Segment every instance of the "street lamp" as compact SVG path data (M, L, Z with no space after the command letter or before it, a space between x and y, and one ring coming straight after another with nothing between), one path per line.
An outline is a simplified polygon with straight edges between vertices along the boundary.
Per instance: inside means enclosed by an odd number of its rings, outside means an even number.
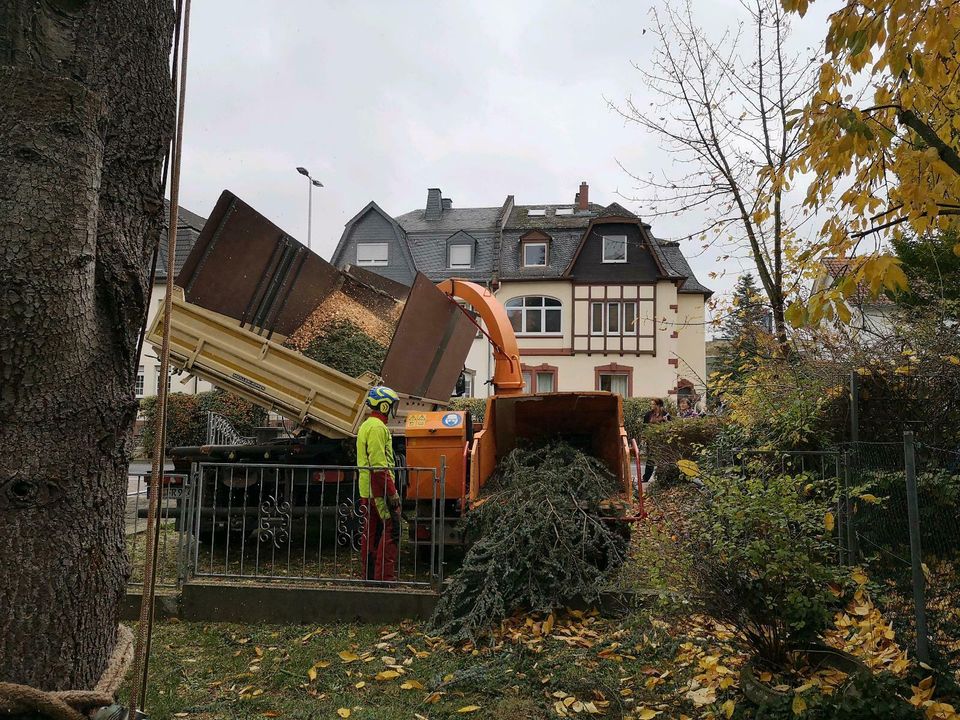
M308 179L308 248L312 249L311 245L312 225L312 191L314 187L323 187L321 182L311 177L309 171L303 167L297 167L296 169L298 173L304 176Z

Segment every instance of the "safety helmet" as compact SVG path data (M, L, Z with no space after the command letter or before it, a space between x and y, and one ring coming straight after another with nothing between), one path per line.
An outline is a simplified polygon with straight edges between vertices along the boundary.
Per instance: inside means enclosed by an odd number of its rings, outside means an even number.
M391 389L385 386L374 386L368 392L366 402L368 407L385 415L389 415L394 414L399 403L399 395Z

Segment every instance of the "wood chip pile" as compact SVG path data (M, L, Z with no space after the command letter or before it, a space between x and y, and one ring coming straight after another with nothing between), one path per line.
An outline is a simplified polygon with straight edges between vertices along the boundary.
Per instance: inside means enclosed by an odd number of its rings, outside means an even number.
M379 344L389 346L402 309L402 303L395 303L387 314L378 314L341 290L337 290L326 298L308 317L298 329L288 337L286 345L301 352L316 338L322 335L326 329L340 322L350 322Z

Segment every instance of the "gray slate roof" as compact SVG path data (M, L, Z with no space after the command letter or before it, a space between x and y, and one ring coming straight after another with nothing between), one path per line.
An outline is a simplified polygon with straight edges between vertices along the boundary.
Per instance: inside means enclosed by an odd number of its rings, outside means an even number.
M464 230L468 232L486 230L496 231L501 207L494 208L453 208L444 210L440 219L436 220L424 220L425 209L421 209L406 213L394 218L407 234L422 232L432 233L441 232L446 232L447 236L459 230Z
M481 232L475 231L468 234L477 240L472 269L448 269L447 241L454 233L445 231L432 233L407 233L407 241L417 269L435 281L451 277L456 277L484 282L489 280L493 273L496 233L492 231Z
M569 228L585 228L593 218L600 214L605 209L601 205L590 203L587 211L577 211L574 204L544 205L531 205L515 206L512 210L504 229L519 229L523 230L540 229L550 233L550 229ZM545 209L547 213L543 216L532 216L528 214L531 209ZM559 208L575 210L572 215L557 215L555 211Z
M175 269L175 277L178 275L191 251L205 223L206 219L180 206L178 210L178 223L176 237L176 253L174 261ZM168 247L167 223L165 219L163 223L161 236L155 268L155 282L165 282L167 277ZM165 218L168 217L169 205L165 203Z
M679 276L687 277L684 283L680 288L678 292L692 294L697 293L712 294L713 291L700 283L683 255L677 242L655 239L660 252L660 256L667 271Z
M562 275L570 263L583 235L583 231L590 219L580 228L542 229L550 236L548 264L546 267L532 268L523 268L520 255L521 245L520 238L530 230L504 229L501 243L500 279L507 280L538 278L556 278Z

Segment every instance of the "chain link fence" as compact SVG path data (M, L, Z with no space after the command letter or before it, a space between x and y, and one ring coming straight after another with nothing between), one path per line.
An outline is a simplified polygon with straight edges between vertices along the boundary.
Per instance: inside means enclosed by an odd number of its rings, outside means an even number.
M882 443L860 442L849 446L848 465L854 482L850 489L855 546L854 560L862 561L879 589L876 600L901 637L913 647L921 660L960 674L960 483L960 450L933 446L914 441L912 432L907 432L903 443Z

